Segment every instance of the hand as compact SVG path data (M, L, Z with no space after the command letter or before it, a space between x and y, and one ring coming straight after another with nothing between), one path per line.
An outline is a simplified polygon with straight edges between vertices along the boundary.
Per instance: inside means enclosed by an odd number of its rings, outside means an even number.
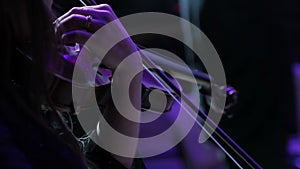
M84 45L88 39L92 37L96 31L100 29L105 25L113 21L116 21L114 25L113 24L113 29L109 29L105 31L101 35L97 37L97 43L93 45L88 47L94 49L98 51L100 47L101 48L106 49L107 42L117 39L124 39L121 37L128 37L124 40L118 44L113 47L102 61L101 63L110 68L114 70L121 61L126 57L137 50L136 46L128 35L123 26L119 21L116 15L113 11L110 6L105 4L100 5L83 7L75 7L57 19L55 23L55 28L56 36L60 41L62 45L70 45L79 44Z

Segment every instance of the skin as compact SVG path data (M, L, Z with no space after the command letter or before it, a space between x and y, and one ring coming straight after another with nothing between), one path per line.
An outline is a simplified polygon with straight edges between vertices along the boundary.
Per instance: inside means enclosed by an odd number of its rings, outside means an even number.
M105 25L110 22L118 19L118 18L113 11L109 5L105 4L100 5L84 7L75 7L57 19L55 28L56 32L56 37L61 40L62 45L68 45L77 43L83 45L94 33ZM132 52L136 51L136 46L132 40L129 38L121 45L117 45L111 52L111 57L107 57L103 59L103 64L108 67L114 71L119 63ZM106 31L105 38L99 38L98 44L105 44L108 38L117 38L118 34L115 32L126 32L124 28L120 22L115 29L115 30ZM86 27L87 17L92 16L91 22L89 27ZM99 46L95 46L95 48L99 48Z
M102 5L92 6L80 8L74 8L62 16L58 18L55 29L57 30L55 36L62 41L62 45L67 45L75 43L84 44L96 30L109 22L117 19L117 17L112 10L109 5L104 4ZM121 117L113 105L113 101L111 99L107 101L107 107L103 113L111 123L117 130L125 130L124 133L133 137L137 136L139 131L139 126L134 123L128 123L128 121ZM13 22L11 23L13 28L16 28L14 33L18 39L30 39L31 27L30 23L22 23L28 20L28 12L26 8L26 0L14 8L16 8L17 15L11 15L10 18ZM118 63L122 61L130 52L136 51L136 46L129 37L121 46L115 48L103 63L114 71L116 68ZM141 76L138 76L132 81L131 86L135 88L132 93L130 93L132 103L138 107L140 107L141 89ZM112 155L126 167L130 168L132 164L132 159ZM86 20L86 16L90 15L93 17L91 25L88 29L84 27ZM134 68L142 61L138 58L128 66L129 69ZM44 0L45 5L51 10L52 0ZM104 35L111 38L117 34L113 30ZM115 31L124 31L123 27L120 23ZM104 44L107 39L99 39L100 44ZM131 147L133 153L135 153L136 146ZM18 16L23 16L22 21ZM120 71L125 73L128 71L126 70ZM98 132L99 139L102 138ZM90 58L94 58L91 54ZM13 8L12 6L7 9Z
M100 28L110 22L118 19L117 17L109 5L105 4L83 7L75 7L60 17L55 22L55 28L56 38L60 40L61 45L68 45L76 43L82 45ZM112 99L105 100L105 105L108 105L102 113L106 118L106 119L115 129L133 137L138 137L139 129L139 124L129 122L120 115L114 106ZM120 62L133 52L137 50L136 46L130 38L128 38L120 45L116 45L103 60L102 64L109 68L114 72ZM135 90L131 90L130 96L133 105L140 108L141 102L141 75L139 75L134 79L132 80L131 85ZM100 48L102 43L104 45L109 38L118 38L118 33L126 32L123 26L119 22L115 29L107 31L103 37L98 39L98 46L93 46L96 48ZM135 70L142 64L140 57L136 57L136 59L126 67L126 70L122 71L125 75L130 69ZM122 163L125 167L130 168L133 160L115 155L113 155L116 159ZM86 53L88 58L84 66L84 67L93 65L93 58L96 58L90 53ZM87 16L92 16L90 26L86 28ZM130 147L133 157L136 152L136 146ZM96 131L103 131L104 129L100 127ZM99 139L105 137L98 133ZM122 78L120 82L122 83Z

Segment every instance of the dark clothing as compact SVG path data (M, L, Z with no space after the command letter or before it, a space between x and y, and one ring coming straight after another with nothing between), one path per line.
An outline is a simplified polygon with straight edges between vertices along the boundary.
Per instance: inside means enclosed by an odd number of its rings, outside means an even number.
M43 125L38 123L34 118L39 118L35 117L29 116L26 109L23 110L25 102L21 96L17 97L12 97L12 92L8 94L6 90L1 93L0 112L0 143L0 168L7 169L50 169L57 168L68 169L66 168L75 169L84 169L84 163L80 156L76 153L66 144L57 135L54 131L52 132ZM24 101L23 104L19 101Z
M84 153L87 159L89 159L91 163L91 165L95 167L95 169L126 169L123 165L114 158L111 155L111 154L98 146L89 138L85 138L87 139L81 139L83 143L84 147ZM131 169L146 169L146 168L142 159L134 159Z
M32 117L27 114L26 110L22 110L22 102L18 107L18 101L5 92L1 92L0 113L0 168L7 169L55 169L53 168L62 169L86 169L85 163L86 160L91 169L125 169L124 166L111 156L111 154L92 143L89 138L80 141L78 140L78 148L81 148L82 152L88 160L83 159L80 153L76 152L68 145L62 139L66 134L59 122L55 120L54 111L47 111L41 112L46 125L40 124ZM136 159L131 169L146 169L142 160ZM27 102L21 97L17 98L22 100L24 105Z
M0 147L0 168L7 169L47 169L60 168L65 169L69 168L72 169L83 168L82 161L81 163L79 159L66 145L62 144L57 140L49 138L47 142L43 142L42 139L38 140L32 140L32 145L28 145L24 144L28 141L18 141L14 135L9 128L5 124L1 122L0 125L0 131L1 133L0 138L1 142ZM28 134L28 140L31 140L30 136L34 133L29 132L25 132ZM21 128L19 132L24 132Z

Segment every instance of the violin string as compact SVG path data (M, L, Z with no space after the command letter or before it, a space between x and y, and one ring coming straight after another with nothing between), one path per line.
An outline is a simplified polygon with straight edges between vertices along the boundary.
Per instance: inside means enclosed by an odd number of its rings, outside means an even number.
M89 4L93 5L97 5L97 3L93 0L86 0L90 3Z
M80 2L83 6L87 6L87 5L83 0L79 0Z
M210 123L214 124L214 127L224 133L231 142L233 144L237 146L238 146L229 136L214 123L212 119L205 114L201 109L198 109L197 106L193 105L193 107L196 107L198 111L199 112L196 112L198 116L195 117L199 117L195 119L193 119L199 125L198 126L202 128L206 133L210 135L210 134L201 123L202 122L198 121L199 119L203 120L204 119L199 116L200 112ZM147 66L143 65L144 68L145 66L145 70L149 72L149 73L168 93L176 102L180 104L181 103L177 98L170 90L171 89L175 92L163 79L159 78L152 73L148 68L147 70ZM239 168L243 168L242 167L239 163L219 142L212 134L211 138L224 152ZM251 166L251 168L254 168L242 155L223 138L219 133L215 131L214 134L215 134L223 140L226 145L230 147L230 149L234 151L243 161L247 163L248 166ZM143 61L147 61L148 67L150 66L153 67L157 67L151 60L144 55L142 55L143 57ZM248 154L239 147L238 147L241 152L249 159L259 168L261 168ZM185 106L181 107L193 118L195 118L194 117L190 111ZM97 5L97 3L96 2L92 0L92 4L89 0L90 5ZM213 128L208 122L207 125L211 131ZM79 0L82 4L82 5L86 6L88 5L82 1L84 0ZM184 96L183 100L188 100L187 97L181 94L181 97ZM192 104L189 100L190 103L187 104Z
M208 134L209 134L209 133L201 123L197 117L200 117L198 116L195 118L190 111L189 112L185 106L181 106L188 114L197 124L198 126ZM239 166L239 168L242 168L239 163L235 160L225 148L212 136L211 135L212 140L222 149L225 154L233 160L233 162ZM182 104L181 103L169 90L168 88L167 90L168 94L174 99L174 101L178 103L178 104ZM164 87L162 88L167 88L162 83L161 81L163 80L160 80L150 72L151 76L162 86ZM145 70L148 71L150 71L146 68L145 66ZM212 128L210 127L212 126L208 125L210 129ZM202 120L201 118L200 120Z
M230 138L213 120L200 109L196 106L189 100L187 96L183 95L180 91L176 91L179 93L174 92L178 95L182 95L180 97L189 102L189 105L192 110L193 108L198 110L197 114L199 118L204 119L206 119L210 122L206 124L210 131L214 131L213 127L221 131L220 132L220 133L216 132L214 132L224 143L225 144L239 156L243 161L247 163L248 166L252 166L232 145L228 143L225 138L226 138L234 145L249 159L259 168L261 168L244 150L235 143L235 141ZM146 68L149 67L158 67L156 64L145 55L141 54L143 58L144 64L148 66L146 66L145 70L148 71L151 76L162 86L175 101L179 104L181 103L171 91L170 93L170 89L175 88L177 87L175 86L170 87L170 85L175 85L172 83L168 83L170 84L169 86L165 81L169 81L165 74L158 71L161 74L158 76L156 76ZM238 166L241 166L238 163L215 138L212 135L210 136L214 141ZM211 135L210 134L202 125L197 119L194 119L194 117L192 113L196 113L190 111L184 106L182 106L189 115L190 116L196 121L199 126L203 130L209 135ZM199 113L200 114L205 117L199 117ZM219 134L223 133L224 137ZM162 77L166 78L164 79L160 78ZM143 51L139 51L142 52L143 54ZM212 124L213 126L209 125Z
M79 0L80 2L83 6L93 5L97 5L97 3L93 0L86 0L87 2L86 4L83 0ZM87 4L88 4L89 5L87 5Z
M147 69L147 66L146 66L145 70L148 71L151 76L163 87L174 100L175 101L179 104L182 103L177 98L177 97L169 90L173 88L169 86L164 80L159 77L155 76L152 72L149 72L150 70ZM213 120L208 117L204 112L199 109L185 96L181 92L181 97L184 100L190 102L188 103L194 106L192 107L196 107L198 111L197 114L200 113L205 116L205 118L210 122L206 124L210 130L213 131L213 127L209 124L212 123L216 129L217 128L222 131L221 132L225 133L215 124ZM216 134L226 145L230 147L230 149L234 151L243 161L247 163L248 166L254 167L233 147L217 132L213 133ZM212 134L211 137L214 142L215 142L234 163L241 168L242 168L240 164L237 161L217 140ZM198 120L198 119L193 116L192 112L189 111L187 107L183 105L184 106L181 106L188 114L198 125L205 132L209 135L211 135L210 134L204 126ZM144 55L141 56L143 56L143 60L148 67L157 67L151 60ZM239 147L240 150L245 154L247 158L251 159L251 157L247 154ZM232 144L237 145L233 140L229 138ZM253 162L259 166L253 159ZM202 119L200 120L204 119L200 117L196 116ZM176 94L179 95L179 93Z

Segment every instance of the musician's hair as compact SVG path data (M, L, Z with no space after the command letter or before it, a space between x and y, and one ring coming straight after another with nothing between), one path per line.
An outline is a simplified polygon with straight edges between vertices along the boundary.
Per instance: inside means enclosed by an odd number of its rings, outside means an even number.
M41 105L47 103L47 88L46 69L48 61L56 54L56 49L54 45L54 37L52 25L51 14L45 6L42 0L9 0L0 2L1 31L2 37L1 53L0 74L2 79L0 87L1 96L0 97L1 102L0 110L1 122L8 126L15 138L17 144L22 145L25 150L31 147L25 145L32 145L38 141L34 140L39 136L43 140L47 141L47 137L53 139L69 148L76 158L81 159L81 164L76 168L87 168L85 160L79 146L78 142L66 125L58 113L53 113L54 121L61 126L62 136L55 132L44 119ZM21 48L28 48L30 58L26 57L27 53L23 53ZM53 146L53 151L58 151ZM50 165L59 165L54 163ZM51 168L49 165L45 168ZM76 161L77 165L80 162Z

